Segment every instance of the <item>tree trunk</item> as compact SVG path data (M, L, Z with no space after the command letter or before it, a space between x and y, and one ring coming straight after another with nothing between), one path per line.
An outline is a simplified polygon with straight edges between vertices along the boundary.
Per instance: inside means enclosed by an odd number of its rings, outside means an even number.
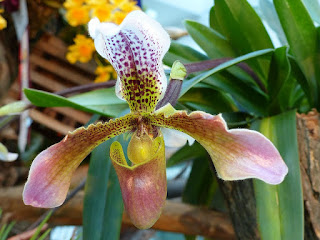
M320 166L320 117L319 113L314 110L306 115L305 114L297 115L297 129L300 161L300 165L304 197L305 217L305 239L311 240L320 239Z

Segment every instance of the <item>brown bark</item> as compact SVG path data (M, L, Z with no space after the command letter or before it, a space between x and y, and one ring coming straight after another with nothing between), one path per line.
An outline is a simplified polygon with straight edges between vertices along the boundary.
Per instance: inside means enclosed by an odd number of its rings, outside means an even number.
M177 202L167 201L166 205L160 218L152 228L166 231L179 232L190 235L201 235L222 240L230 240L235 239L234 231L231 223L227 215L225 214ZM22 201L22 186L16 187L2 188L0 192L0 205L4 213L10 214L12 219L21 220L29 220L34 221L46 211L45 209L36 208L24 205ZM63 224L81 225L82 223L83 192L78 192L78 194L54 214L50 219L50 223L65 225ZM123 223L131 225L128 215L124 214L123 219Z
M219 180L219 184L221 189L222 190L229 209L229 214L234 227L237 239L246 240L256 240L260 239L259 232L257 226L256 211L256 207L253 187L252 180L239 181L233 182L224 182L221 180Z
M316 239L320 239L320 178L320 128L320 114L314 110L307 114L297 115L297 128L301 173L304 196L305 218L305 239L315 240Z

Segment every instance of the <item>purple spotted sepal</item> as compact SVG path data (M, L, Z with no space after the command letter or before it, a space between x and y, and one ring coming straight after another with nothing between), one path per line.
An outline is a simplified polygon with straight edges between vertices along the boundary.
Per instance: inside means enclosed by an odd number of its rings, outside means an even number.
M96 49L98 53L109 61L117 72L118 78L116 85L116 91L117 95L126 100L128 103L132 112L153 112L157 104L162 97L166 89L167 83L162 64L162 60L170 45L170 40L169 36L159 23L154 20L141 11L134 11L129 14L119 26L112 23L102 23L96 18L91 20L88 26L90 35L94 40Z

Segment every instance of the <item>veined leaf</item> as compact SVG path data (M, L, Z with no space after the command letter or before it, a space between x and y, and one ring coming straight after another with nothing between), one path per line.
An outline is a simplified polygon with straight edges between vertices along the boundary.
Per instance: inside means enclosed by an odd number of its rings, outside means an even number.
M313 20L319 24L320 24L320 5L319 1L315 0L302 0L307 9L311 16Z
M259 180L254 180L254 184L257 206L258 222L261 235L263 240L293 240L303 240L304 230L304 220L303 199L300 172L300 167L296 128L296 113L294 110L272 117L263 119L254 123L251 128L259 131L271 140L278 149L289 169L288 174L280 185L269 185Z

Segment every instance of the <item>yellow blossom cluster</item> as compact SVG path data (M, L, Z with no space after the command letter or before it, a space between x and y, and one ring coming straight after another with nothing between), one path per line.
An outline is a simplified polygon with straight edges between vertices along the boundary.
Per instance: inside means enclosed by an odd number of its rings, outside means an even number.
M95 73L97 76L94 82L97 83L104 82L110 80L112 77L112 79L116 79L117 75L114 69L111 65L106 65L108 66L98 66L96 69Z
M129 0L66 0L63 5L66 10L66 19L71 26L77 26L87 24L91 17L96 17L102 22L113 22L117 24L120 24L127 14L132 11L140 8L136 6L136 2Z
M65 17L69 24L74 27L87 24L91 18L96 17L102 22L113 22L119 25L129 12L139 9L135 1L131 0L66 0L63 5L66 10ZM95 50L93 40L79 33L74 39L74 44L69 47L66 57L69 62L73 64L78 61L84 63L90 61ZM98 66L95 72L97 76L94 82L102 82L107 81L112 78L112 79L116 79L116 73L112 66L108 63L106 63L101 66Z
M0 15L0 30L1 30L7 27L7 21L4 19L6 18L4 18ZM5 11L2 9L0 9L0 14L2 13ZM1 3L3 0L0 0Z
M74 44L70 46L69 45L68 52L66 56L66 57L69 62L73 64L79 61L83 63L90 61L92 57L92 55L95 50L94 43L92 39L85 36L81 34L78 34L74 39Z

